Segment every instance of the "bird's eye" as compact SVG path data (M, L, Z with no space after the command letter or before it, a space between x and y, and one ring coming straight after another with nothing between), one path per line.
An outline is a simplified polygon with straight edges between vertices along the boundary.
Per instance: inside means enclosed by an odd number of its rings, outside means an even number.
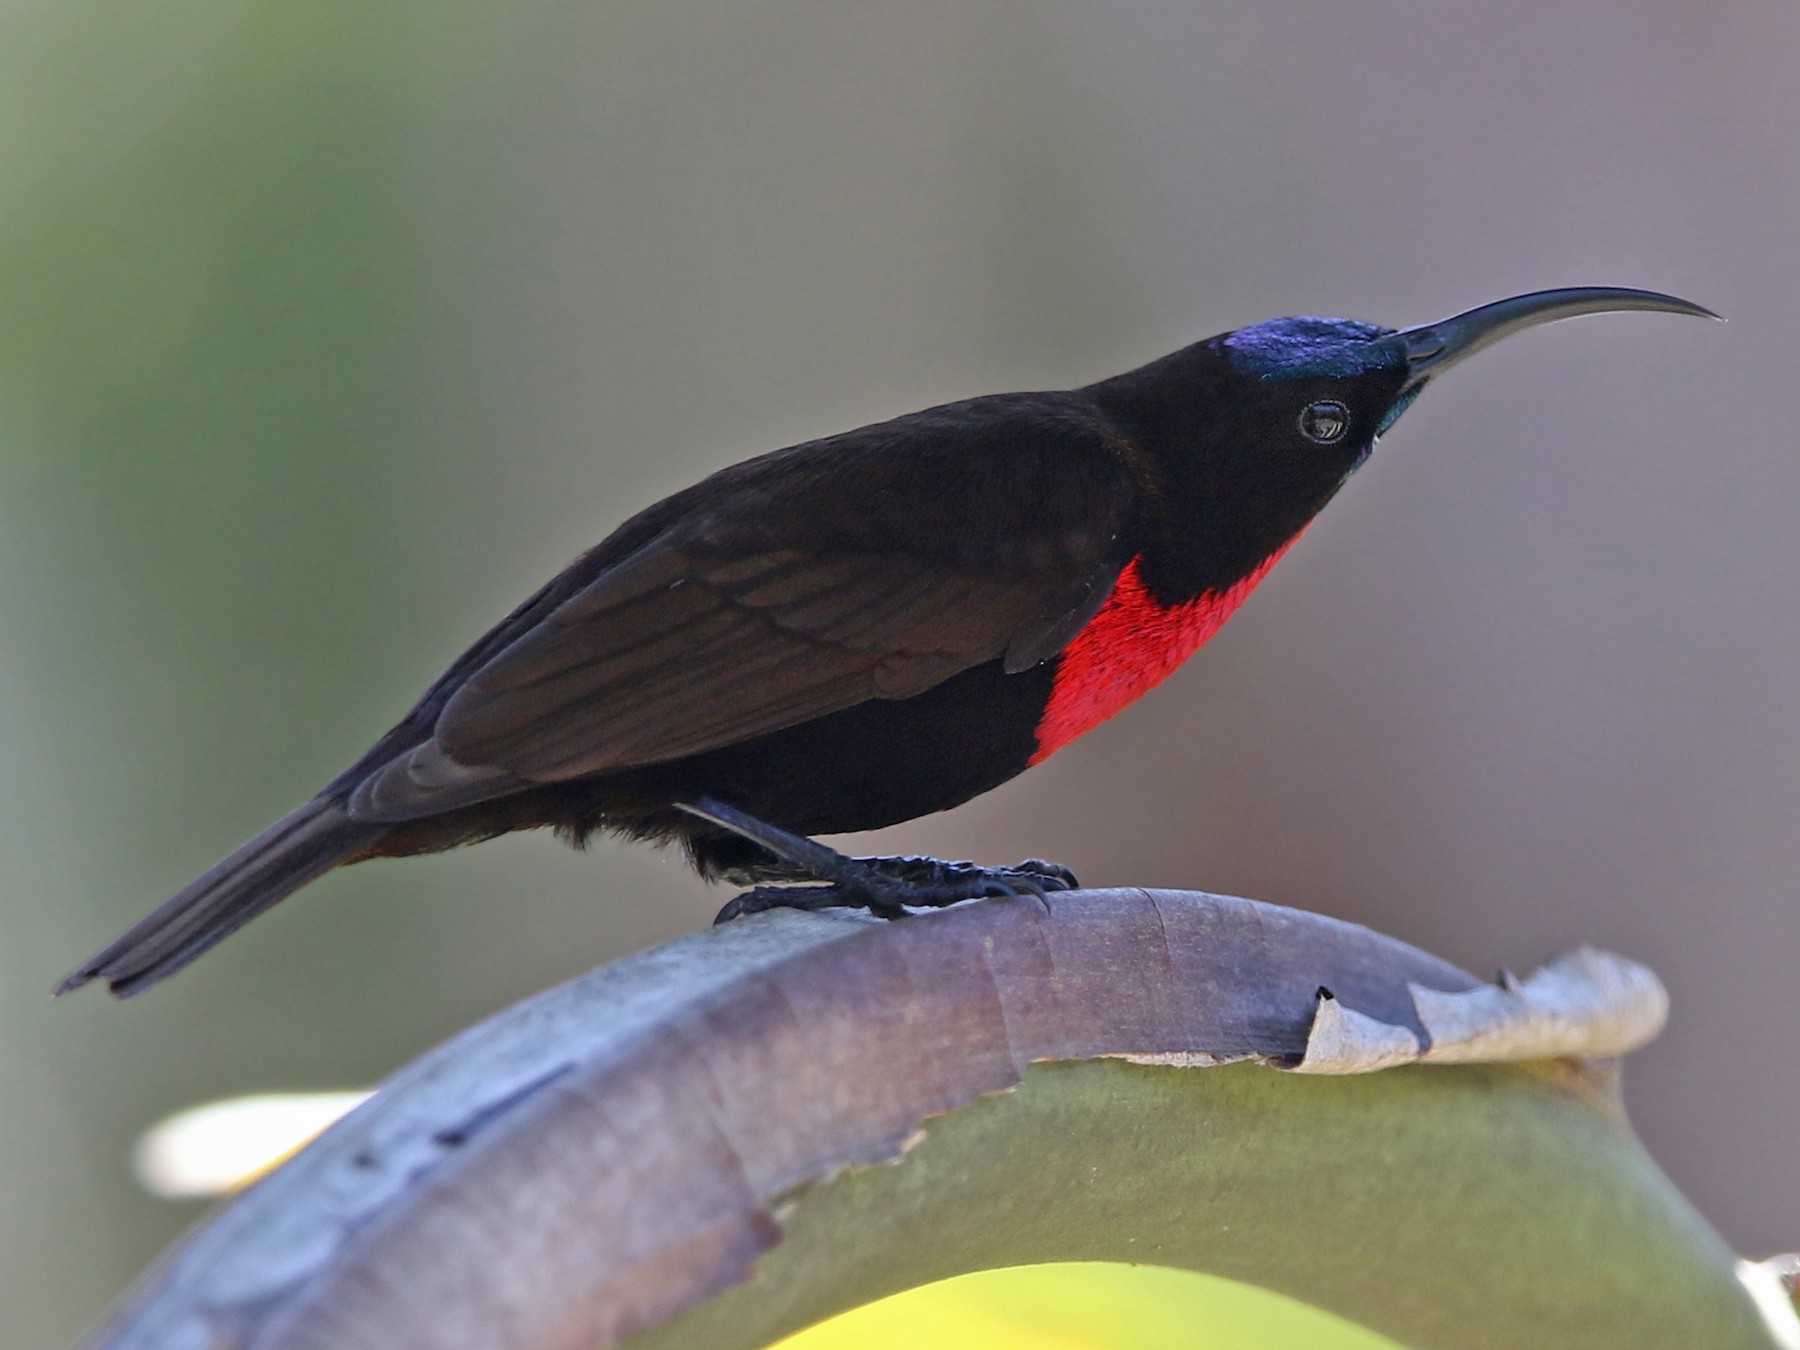
M1299 415L1298 423L1301 433L1311 440L1321 444L1330 444L1342 439L1349 429L1351 415L1345 404L1332 400L1321 400L1309 404Z

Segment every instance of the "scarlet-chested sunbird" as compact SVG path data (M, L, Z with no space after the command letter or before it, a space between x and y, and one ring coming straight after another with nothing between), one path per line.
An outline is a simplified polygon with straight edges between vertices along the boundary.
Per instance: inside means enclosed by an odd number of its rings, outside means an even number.
M1039 763L1158 684L1218 631L1423 389L1443 371L1509 334L1557 319L1608 311L1653 310L1712 317L1706 308L1664 294L1618 288L1573 288L1522 295L1404 331L1339 318L1287 317L1228 332L1081 389L977 397L772 452L725 469L637 514L543 587L457 659L392 730L310 801L231 854L70 975L58 992L101 978L123 997L163 979L302 885L343 863L428 852L545 825L577 844L598 830L681 847L701 875L753 888L727 905L722 917L778 906L860 906L884 916L980 896L1073 886L1068 869L1034 860L1005 869L919 858L848 858L805 836L869 830L956 806Z

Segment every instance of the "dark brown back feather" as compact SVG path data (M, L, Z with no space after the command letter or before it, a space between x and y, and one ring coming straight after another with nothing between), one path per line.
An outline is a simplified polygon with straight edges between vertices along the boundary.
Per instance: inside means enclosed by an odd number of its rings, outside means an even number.
M441 694L433 733L369 775L350 801L353 819L400 821L545 783L671 760L752 739L874 699L907 699L972 666L1004 658L1012 671L1054 656L1103 601L1118 573L1132 492L1106 424L1080 394L1043 394L976 400L764 456L713 476L658 507L660 530L621 555L602 544L610 564L536 612L490 657Z

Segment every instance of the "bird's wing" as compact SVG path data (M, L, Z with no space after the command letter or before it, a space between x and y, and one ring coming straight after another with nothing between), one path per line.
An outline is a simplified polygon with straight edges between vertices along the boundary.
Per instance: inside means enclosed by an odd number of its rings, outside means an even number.
M1124 560L1116 555L1131 492L1116 459L1096 448L1093 429L1058 417L1035 429L1012 409L985 440L957 417L909 427L910 419L751 461L683 494L691 500L663 529L557 605L462 681L443 704L432 735L367 778L350 805L359 820L401 820L530 786L686 756L748 740L870 700L909 698L972 666L1000 658L1014 672L1054 656L1105 600Z

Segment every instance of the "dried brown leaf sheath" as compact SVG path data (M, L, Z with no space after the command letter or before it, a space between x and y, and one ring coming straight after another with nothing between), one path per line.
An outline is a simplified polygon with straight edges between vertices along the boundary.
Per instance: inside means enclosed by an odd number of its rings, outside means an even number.
M1493 986L1369 930L1290 909L1200 894L1128 890L978 903L887 925L840 915L770 914L678 940L543 994L460 1036L397 1075L380 1094L162 1260L92 1343L101 1347L466 1348L750 1347L881 1294L973 1268L1055 1259L1133 1259L1203 1269L1285 1290L1417 1345L1447 1346L1780 1345L1737 1276L1735 1261L1628 1136L1606 1064L1547 1063L1545 1056L1620 1052L1655 1033L1662 991L1642 968L1587 952L1512 986ZM1195 1071L1167 1066L1247 1059L1340 1074L1400 1058L1519 1059L1532 1063L1411 1067L1325 1079L1246 1065Z

